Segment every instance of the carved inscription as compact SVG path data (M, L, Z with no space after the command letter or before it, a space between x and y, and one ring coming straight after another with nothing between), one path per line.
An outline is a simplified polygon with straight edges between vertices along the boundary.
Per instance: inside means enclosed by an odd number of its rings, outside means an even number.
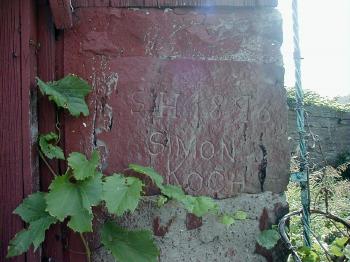
M187 180L187 188L194 192L198 192L202 189L203 185L203 179L201 175L199 173L195 172L191 172L188 177Z
M177 116L177 102L180 95L176 93L171 96L167 96L165 92L159 92L159 96L157 96L157 100L156 105L157 110L155 110L155 116L161 118L165 116L166 115L170 117L171 118L176 118Z
M244 190L244 179L239 180L236 176L232 174L228 175L223 166L234 166L236 156L234 134L224 134L217 136L206 137L194 131L187 134L182 134L176 129L167 131L166 120L174 121L182 118L181 111L178 107L179 103L183 98L179 93L171 92L160 92L153 95L153 105L154 109L149 112L156 118L164 119L165 122L160 122L161 129L150 132L147 137L146 144L147 151L154 161L161 159L167 161L163 165L167 166L167 179L183 185L186 190L193 193L198 193L205 187L215 192L223 191L225 187L238 192ZM249 96L230 99L218 94L207 101L200 99L200 95L197 93L186 99L192 103L194 115L199 117L199 114L208 115L210 119L214 120L221 116L226 106L232 103L232 108L236 109L238 113L241 111L246 111L249 103ZM146 109L145 102L145 95L144 90L138 90L132 94L131 98L133 102L132 113L140 113ZM179 129L187 128L191 124L180 122ZM203 168L206 164L209 168ZM208 110L207 114L203 110ZM242 116L246 120L247 116Z
M139 114L143 118L147 114L158 121L155 129L148 134L145 142L147 151L154 164L161 160L162 166L167 166L167 182L181 184L188 192L196 194L205 188L215 194L224 190L232 192L242 192L244 188L244 177L229 173L236 162L235 135L233 125L236 121L245 123L249 118L250 96L246 95L236 97L219 95L208 97L198 92L183 98L179 92L154 92L146 92L143 87L129 94L131 105L131 114ZM220 134L207 136L202 134L215 127L217 119L222 118L229 131L223 130ZM269 121L269 111L265 108L258 113L260 121ZM192 112L191 120L197 123L186 123L187 116L182 114ZM184 100L191 106L185 112L179 105L183 106ZM212 121L213 127L206 127L206 121ZM179 123L169 130L169 123Z
M208 181L208 185L210 189L217 192L222 190L225 186L225 180L223 174L216 170L214 170L210 175Z
M164 139L167 137L164 138L164 134L162 132L156 131L151 134L149 140L149 154L155 156L164 152L165 147L164 143Z
M173 137L164 132L156 131L150 134L148 145L148 151L150 155L156 156L165 153L165 151L167 144L170 139L175 141L175 145L172 148L174 158L182 157L186 159L188 158L206 160L211 160L214 156L222 161L230 161L234 164L235 157L234 144L233 140L229 141L223 138L219 139L218 145L214 146L214 144L208 140L200 141L195 137L185 140L177 135Z
M200 155L202 159L209 160L213 157L215 152L214 146L210 141L206 141L202 143L200 147Z

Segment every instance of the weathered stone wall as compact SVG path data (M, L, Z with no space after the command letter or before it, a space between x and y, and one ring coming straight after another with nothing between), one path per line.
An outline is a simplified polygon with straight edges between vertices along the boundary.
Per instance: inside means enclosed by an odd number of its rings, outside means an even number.
M328 108L316 106L307 106L305 109L307 113L307 120L306 124L311 128L306 128L307 131L310 130L312 135L308 136L309 144L309 152L311 167L313 166L318 167L324 165L324 157L327 160L328 164L333 164L339 154L350 150L350 113L342 113ZM288 116L288 131L290 144L291 154L296 155L298 151L298 135L296 125L296 116L295 111L290 110ZM314 142L313 136L316 140L319 142ZM323 151L324 156L321 155ZM322 150L318 147L321 146Z
M255 240L261 230L269 228L288 210L283 193L288 183L289 173L289 154L287 130L287 118L288 112L283 84L283 66L280 48L282 41L282 23L280 13L271 6L262 8L226 8L126 9L106 7L85 7L76 9L74 27L64 32L64 73L75 73L91 81L93 91L89 98L90 116L84 119L84 123L73 118L67 118L65 125L67 151L83 151L87 153L97 147L102 153L103 171L107 174L125 170L130 162L153 167L163 175L168 183L181 185L188 194L213 196L226 214L238 209L248 212L249 218L227 229L212 217L204 217L202 223L179 207L169 204L159 210L151 200L147 200L135 213L122 220L124 224L132 227L152 229L161 250L160 261L284 261L283 251L266 251L257 245ZM100 250L94 254L96 261L110 261L109 257ZM149 188L147 193L156 195L157 189ZM251 3L260 1L242 1Z
M160 261L175 262L233 262L259 262L272 261L281 262L285 261L286 255L286 251L281 243L274 250L269 252L257 244L255 240L260 231L270 228L272 225L277 224L279 220L289 209L284 196L268 192L258 194L242 194L236 197L216 201L221 209L228 213L233 213L239 210L245 210L249 217L243 221L237 221L232 226L227 227L219 223L217 217L213 215L209 215L200 220L193 221L193 215L188 214L183 208L174 202L170 202L161 208L157 208L157 200L154 196L146 198L134 215L129 215L119 220L122 225L133 229L146 228L153 231L157 245L160 247ZM99 249L94 253L93 261L104 262L113 262L114 258L103 249Z

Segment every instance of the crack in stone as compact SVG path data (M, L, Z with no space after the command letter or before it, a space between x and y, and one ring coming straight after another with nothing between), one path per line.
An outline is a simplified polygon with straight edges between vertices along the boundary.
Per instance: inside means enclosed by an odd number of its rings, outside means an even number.
M267 161L267 152L266 148L263 144L262 137L263 137L263 133L261 133L260 136L260 142L259 146L262 152L262 157L263 155L261 162L259 166L259 180L262 193L263 191L264 193L264 185L266 177L266 170L268 162Z

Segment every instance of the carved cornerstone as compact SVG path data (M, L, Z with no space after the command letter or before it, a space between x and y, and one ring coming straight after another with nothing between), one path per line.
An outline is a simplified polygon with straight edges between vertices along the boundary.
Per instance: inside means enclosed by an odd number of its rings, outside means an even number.
M154 10L150 12L146 9L81 8L76 10L75 27L64 34L64 69L66 73L76 73L89 80L95 90L89 98L90 116L83 122L70 119L66 121L67 142L67 150L84 150L89 153L92 148L98 148L102 155L104 172L122 171L131 163L152 166L163 175L168 183L181 185L188 193L196 195L201 194L222 198L233 196L242 192L255 193L266 191L280 192L284 190L288 181L288 165L289 159L287 135L287 110L283 85L283 71L279 50L281 43L281 20L275 10L227 10L219 9L214 12L210 9Z

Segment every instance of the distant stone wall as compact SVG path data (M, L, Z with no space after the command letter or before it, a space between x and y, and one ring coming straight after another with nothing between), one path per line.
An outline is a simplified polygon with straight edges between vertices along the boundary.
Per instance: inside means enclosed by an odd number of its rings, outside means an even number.
M322 151L328 163L331 164L335 162L338 155L339 154L345 151L350 151L350 112L346 113L339 112L324 107L314 106L306 106L307 120L306 124L310 127L311 132L319 142L314 143L311 135L309 138L309 147L310 161L311 165L321 166L323 163ZM296 125L296 115L294 110L290 109L288 117L289 117L288 130L291 152L292 156L298 153L298 135ZM322 152L319 146L321 144ZM305 129L308 133L308 128Z

